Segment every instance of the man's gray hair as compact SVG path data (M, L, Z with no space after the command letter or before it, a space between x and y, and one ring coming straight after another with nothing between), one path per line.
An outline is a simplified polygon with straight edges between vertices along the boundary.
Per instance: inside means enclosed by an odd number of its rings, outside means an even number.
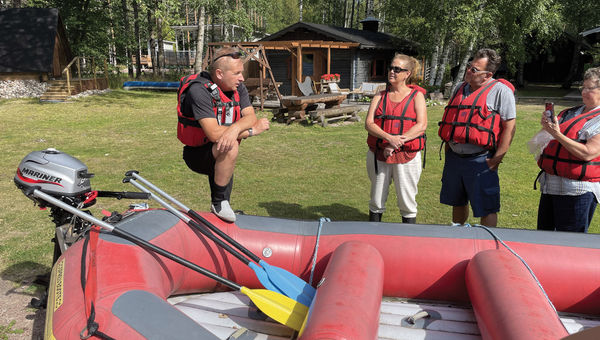
M494 75L498 69L500 65L502 60L495 50L487 48L484 48L477 51L473 58L474 59L478 59L487 58L488 62L487 63L486 71L490 72Z

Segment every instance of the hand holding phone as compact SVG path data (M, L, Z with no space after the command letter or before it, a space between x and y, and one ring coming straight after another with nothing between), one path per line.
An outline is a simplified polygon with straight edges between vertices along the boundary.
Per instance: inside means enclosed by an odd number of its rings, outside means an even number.
M544 114L549 122L553 122L554 120L555 115L554 110L554 103L552 102L546 102L545 105L545 109Z

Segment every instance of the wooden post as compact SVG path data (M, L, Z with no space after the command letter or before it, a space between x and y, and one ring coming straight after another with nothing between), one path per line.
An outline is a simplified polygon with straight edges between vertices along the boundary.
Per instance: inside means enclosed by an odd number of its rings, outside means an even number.
M261 69L259 79L259 88L260 94L261 110L264 110L264 101L263 82L264 77L265 73L265 67L263 63L261 63ZM262 52L259 48L258 52L259 56L259 60L263 58Z
M81 58L77 57L77 66L79 81L80 88L80 92L83 92L83 87L82 83L81 70L80 59Z
M106 85L108 89L109 87L109 83L108 72L107 63L106 59L102 60L104 61L104 71L106 79Z
M94 89L98 89L96 77L96 73L94 57L91 57L92 69L93 78L94 84Z
M331 47L328 47L327 50L327 74L328 74L332 73L330 72L331 56Z
M296 61L296 78L298 82L302 82L303 81L302 76L302 49L299 45L296 49L297 56ZM298 89L297 93L300 92L299 88L297 84L293 87Z
M70 70L71 69L67 68L67 86L68 94L70 97L71 93L70 78Z

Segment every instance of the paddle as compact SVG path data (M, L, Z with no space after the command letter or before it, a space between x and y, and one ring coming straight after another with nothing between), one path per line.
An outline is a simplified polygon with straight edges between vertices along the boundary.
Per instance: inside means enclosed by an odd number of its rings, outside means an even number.
M213 279L218 282L235 290L238 290L249 297L260 310L273 319L295 330L300 330L304 319L308 311L306 306L283 295L272 291L261 289L249 289L182 258L166 250L152 244L126 231L111 225L92 216L53 197L39 190L40 186L34 186L25 191L26 196L33 196L44 200L98 226L110 232L116 236L126 239L148 250L152 251L181 265Z
M124 182L129 182L145 193L147 193L164 207L177 216L191 227L196 229L202 233L254 270L260 282L266 288L283 294L307 306L310 304L314 296L315 289L296 276L287 271L277 267L271 266L242 246L215 226L196 213L184 206L176 200L140 176L137 172L129 171L126 175ZM259 263L259 266L249 260L204 228L202 228L199 224L171 206L136 181L138 180L142 182L164 197L168 199L181 207L190 214L196 216L210 229L234 246L242 251L254 261Z

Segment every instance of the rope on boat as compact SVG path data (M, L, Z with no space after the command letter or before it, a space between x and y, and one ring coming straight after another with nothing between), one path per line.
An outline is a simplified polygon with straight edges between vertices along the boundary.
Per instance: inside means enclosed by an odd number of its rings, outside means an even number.
M327 222L331 222L330 218L322 217L319 220L319 224L317 232L315 248L312 260L311 272L310 273L309 285L313 286L312 285L314 271L316 264L318 250L321 231L324 223Z
M477 224L471 225L467 223L463 226L468 227L476 227L481 228L485 230L492 235L495 240L500 243L515 256L521 261L532 276L538 286L554 311L558 314L558 312L535 274L533 271L523 258L519 255L502 240L489 228L485 226Z

